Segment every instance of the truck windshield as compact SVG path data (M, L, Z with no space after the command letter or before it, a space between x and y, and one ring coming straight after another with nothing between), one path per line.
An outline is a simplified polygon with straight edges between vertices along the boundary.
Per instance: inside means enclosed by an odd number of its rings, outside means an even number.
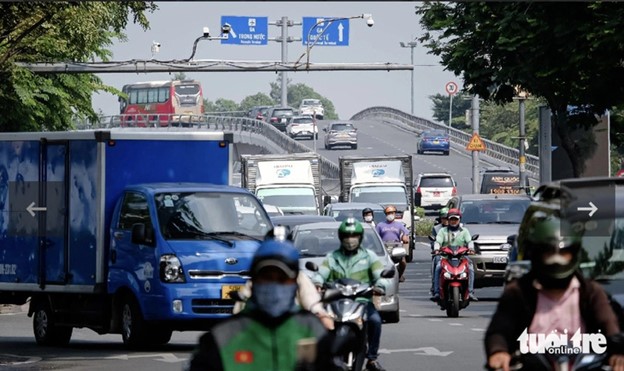
M159 226L162 234L167 239L176 240L209 238L213 235L219 235L219 238L236 239L243 239L247 236L254 239L262 239L272 226L264 210L254 197L248 194L209 192L171 192L155 194L155 201L157 208Z
M314 189L311 188L297 187L292 188L283 187L279 188L266 188L257 190L257 196L263 203L277 206L286 214L318 214L317 209L316 198Z
M408 206L408 201L407 196L404 188L399 186L367 186L365 187L353 187L351 193L351 202L377 203L383 205L394 205L398 208Z

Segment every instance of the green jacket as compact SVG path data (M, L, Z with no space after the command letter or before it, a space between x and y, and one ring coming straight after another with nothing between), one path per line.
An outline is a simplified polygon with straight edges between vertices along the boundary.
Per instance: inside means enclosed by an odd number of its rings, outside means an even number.
M193 356L189 370L232 371L292 371L297 369L298 362L297 358L298 350L302 343L318 343L327 332L318 318L309 312L303 311L290 314L280 321L275 323L259 318L263 314L250 310L246 307L241 313L215 325L210 332L201 337L199 346Z
M437 234L435 243L434 250L438 250L441 246L467 246L471 249L473 249L473 245L472 237L468 229L461 227L455 232L451 232L448 227L444 227L439 230Z
M355 255L345 255L340 248L328 254L313 279L314 284L321 285L325 282L332 282L342 278L350 278L368 284L374 284L375 286L385 290L388 285L387 279L381 278L381 273L384 268L383 264L375 253L365 248L359 247Z

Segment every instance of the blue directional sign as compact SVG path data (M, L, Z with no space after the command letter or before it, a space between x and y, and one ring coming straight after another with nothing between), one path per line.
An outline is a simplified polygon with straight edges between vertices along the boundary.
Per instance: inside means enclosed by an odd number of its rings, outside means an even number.
M318 39L315 45L318 46L349 46L349 19L344 19L336 20L337 17L303 17L302 27L303 33L302 40L304 45L311 44Z
M226 23L230 25L231 29L226 40L221 40L221 44L244 45L267 45L268 37L268 17L231 16L221 16L221 23L222 25Z

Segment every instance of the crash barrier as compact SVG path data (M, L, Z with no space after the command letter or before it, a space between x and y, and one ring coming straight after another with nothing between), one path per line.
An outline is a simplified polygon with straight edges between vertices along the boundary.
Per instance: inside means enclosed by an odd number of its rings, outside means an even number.
M457 129L451 128L445 125L414 116L394 108L378 106L368 108L357 113L350 120L377 119L388 119L395 120L419 131L433 129L442 130L450 132L451 141L465 147L473 135ZM517 164L519 157L519 150L482 138L486 145L486 150L484 154L494 159L500 160L508 164ZM526 155L526 169L528 176L535 179L539 179L539 157L532 155Z
M98 121L76 125L80 129L90 129L124 127L169 127L174 128L185 127L197 130L209 130L231 132L235 137L235 142L258 145L265 148L272 153L299 153L311 151L308 147L292 139L272 125L252 118L221 115L181 115L123 115L101 116ZM339 179L339 169L337 164L322 156L321 173L325 179Z

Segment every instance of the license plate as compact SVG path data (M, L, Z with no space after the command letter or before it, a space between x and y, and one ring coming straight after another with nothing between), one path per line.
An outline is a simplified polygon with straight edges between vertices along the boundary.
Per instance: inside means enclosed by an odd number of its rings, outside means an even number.
M507 263L507 257L505 256L502 256L498 257L493 257L493 263Z
M441 195L441 193L439 192L433 192L434 197L440 197Z
M244 285L223 285L222 288L222 296L221 294L222 299L231 299L229 295L231 291L238 291L243 289Z
M433 141L433 144L439 144L439 141Z

